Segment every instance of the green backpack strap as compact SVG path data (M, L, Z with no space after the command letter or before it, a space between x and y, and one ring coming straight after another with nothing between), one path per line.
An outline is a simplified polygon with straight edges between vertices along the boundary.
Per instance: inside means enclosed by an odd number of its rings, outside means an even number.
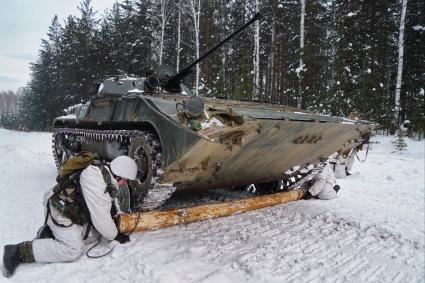
M111 214L113 217L116 216L119 211L127 213L131 211L130 190L128 185L117 188L113 186L110 172L107 167L104 165L100 167L100 168L106 184L107 184L106 190L109 194L112 199Z
M116 195L116 189L112 184L111 174L109 172L106 165L102 165L98 168L100 168L103 178L106 184L106 189L105 191L109 193L112 198Z

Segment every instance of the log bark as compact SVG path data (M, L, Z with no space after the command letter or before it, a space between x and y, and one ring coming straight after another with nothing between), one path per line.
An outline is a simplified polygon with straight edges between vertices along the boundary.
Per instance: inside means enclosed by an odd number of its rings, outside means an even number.
M204 220L227 216L276 205L301 199L304 195L304 189L296 189L290 191L254 197L246 199L233 200L221 203L207 204L193 207L172 209L157 211L151 211L138 213L122 214L119 218L119 229L121 233L128 233L134 231L154 230L180 224L190 223Z

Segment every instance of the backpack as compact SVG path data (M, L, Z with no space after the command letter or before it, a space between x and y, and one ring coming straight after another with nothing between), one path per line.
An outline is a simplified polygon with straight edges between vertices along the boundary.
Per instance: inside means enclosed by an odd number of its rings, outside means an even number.
M58 226L63 227L69 227L74 224L82 225L87 224L91 225L90 213L81 190L80 181L80 176L82 171L94 162L95 158L94 154L90 152L80 152L80 153L66 160L59 170L58 175L56 179L57 183L53 189L53 194L49 199L49 203L59 211L64 216L70 219L72 222L69 226L58 223L51 217L53 223ZM110 175L105 165L100 167L105 182L107 185L107 191L111 194L114 188L113 188ZM48 204L45 224L50 214L50 206Z

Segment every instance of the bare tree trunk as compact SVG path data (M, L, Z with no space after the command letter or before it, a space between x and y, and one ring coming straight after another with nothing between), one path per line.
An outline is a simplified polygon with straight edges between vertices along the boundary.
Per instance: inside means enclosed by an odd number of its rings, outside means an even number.
M402 0L402 4L400 22L399 32L398 49L398 62L397 77L395 95L395 106L394 119L397 124L399 122L398 121L400 113L400 96L402 80L403 63L404 49L404 36L405 22L405 18L407 7L407 0Z
M332 41L331 42L331 52L330 56L331 74L330 85L332 90L334 88L336 80L336 68L335 64L336 60L336 51L337 53L336 42L335 37L337 33L336 30L336 18L335 3L332 3L332 21L330 34L329 34Z
M6 114L13 113L17 113L18 111L18 102L19 98L18 97L14 92L10 91L6 92L4 92L0 93L0 116Z
M256 21L255 24L254 42L253 71L254 86L253 91L253 95L252 99L258 99L259 92L260 76L260 21ZM255 13L259 12L259 0L255 0Z
M180 67L180 52L181 46L180 48L181 42L181 13L180 0L177 5L178 5L178 19L177 36L177 45L176 50L177 48L176 61L176 70L179 71Z
M163 64L162 63L163 51L164 42L164 38L165 26L163 21L162 20L161 26L160 44L159 57L159 65ZM161 13L161 17L163 20L164 15L162 14Z
M297 107L300 108L302 107L303 94L302 85L302 76L301 72L303 72L304 66L303 60L304 52L304 31L305 11L306 0L300 0L301 7L300 22L300 63L299 68L297 73L299 82L298 97L297 103Z
M198 0L197 16L196 36L196 57L199 58L200 56L200 16L201 2L202 1ZM200 73L200 66L201 65L197 64L196 73L196 96L200 95L199 94Z
M227 55L229 51L229 49L227 46L223 46L223 51L220 58L221 59L222 77L222 81L223 93L227 99L230 99L230 95L228 91L227 90L227 65L226 67L227 61ZM219 21L220 19L220 24L223 28L224 32L222 33L226 34L227 32L226 25L227 27L227 21L226 14L227 16L226 2L222 1L220 5L220 16Z
M276 73L276 13L274 10L273 14L271 32L271 54L270 58L271 62L270 83L270 102L274 103L275 93Z
M163 54L164 44L165 28L167 24L169 15L168 8L168 0L161 0L160 5L161 18L160 23L161 30L160 39L159 58L159 65L163 64L162 63Z
M189 0L189 5L190 15L192 16L193 20L194 28L195 42L196 58L200 58L200 22L201 4L201 0ZM200 65L198 64L196 65L196 69L195 76L196 74L195 91L195 95L197 96L199 95L200 75Z

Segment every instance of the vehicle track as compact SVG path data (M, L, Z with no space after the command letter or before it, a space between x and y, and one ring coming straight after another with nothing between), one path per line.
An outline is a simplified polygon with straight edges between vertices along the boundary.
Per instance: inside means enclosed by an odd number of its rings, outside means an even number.
M315 215L287 205L268 208L257 211L217 220L212 220L181 226L174 228L194 239L191 251L196 251L198 256L217 264L221 262L235 262L230 266L222 267L232 271L247 275L252 279L264 280L264 273L272 275L273 281L277 278L283 282L316 282L320 281L333 282L345 281L356 282L423 282L424 250L423 244L406 240L388 230L375 226L363 227L359 224L333 215ZM262 224L254 226L252 222ZM209 236L215 234L213 239Z

